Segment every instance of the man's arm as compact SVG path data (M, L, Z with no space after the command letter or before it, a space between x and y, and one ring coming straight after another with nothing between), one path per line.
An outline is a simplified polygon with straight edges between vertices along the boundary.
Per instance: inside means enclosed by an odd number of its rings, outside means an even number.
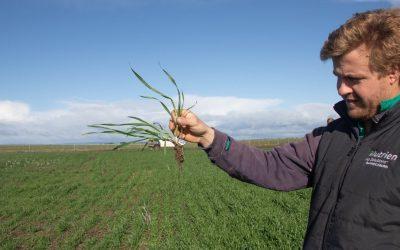
M204 149L207 153L211 161L217 165L231 176L240 180L270 189L288 191L303 188L309 186L309 177L314 164L317 149L321 135L320 131L316 130L312 133L306 135L303 141L290 143L283 146L274 148L270 151L266 151L240 143L218 130L214 129L214 139L211 145Z
M323 129L317 129L305 136L304 140L297 142L287 144L281 147L276 147L269 152L240 143L223 133L210 127L202 121L192 112L184 110L181 117L175 117L173 111L169 126L172 131L176 131L176 124L180 130L177 134L180 138L190 142L198 143L207 153L212 162L213 162L233 177L256 185L276 190L293 190L303 188L310 185L310 174L316 158L316 153Z

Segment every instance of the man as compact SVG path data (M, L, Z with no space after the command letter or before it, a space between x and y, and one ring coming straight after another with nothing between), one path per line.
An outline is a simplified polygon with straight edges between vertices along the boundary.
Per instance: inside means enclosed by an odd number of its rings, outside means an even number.
M339 28L330 34L321 51L321 60L333 59L333 72L337 77L337 90L343 100L334 106L340 118L306 135L303 141L285 145L267 152L241 144L225 134L208 126L189 111L185 111L182 116L176 120L181 130L180 137L188 141L198 143L207 153L211 160L230 175L241 180L270 189L286 191L309 187L313 188L307 231L303 247L309 249L331 248L354 249L385 249L400 248L400 158L400 64L400 9L370 11L355 15ZM174 123L170 122L170 129L174 128Z

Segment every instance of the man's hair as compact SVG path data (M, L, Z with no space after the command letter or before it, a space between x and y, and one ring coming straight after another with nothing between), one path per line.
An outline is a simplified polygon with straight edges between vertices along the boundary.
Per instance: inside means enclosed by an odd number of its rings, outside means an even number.
M322 61L332 58L332 59L339 58L361 45L365 44L370 51L370 58L369 60L371 69L382 75L386 75L392 70L400 70L400 8L394 8L392 9L381 9L354 14L348 21L330 34L327 41L325 41L320 53L320 57Z

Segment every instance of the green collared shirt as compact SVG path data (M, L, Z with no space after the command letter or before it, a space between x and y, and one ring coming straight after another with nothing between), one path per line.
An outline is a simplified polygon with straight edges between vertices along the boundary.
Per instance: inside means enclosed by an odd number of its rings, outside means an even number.
M400 94L396 96L396 97L382 101L380 104L380 108L379 112L383 112L390 109L397 104L400 100ZM360 122L358 122L359 134L359 135L362 139L365 135L365 129L364 125Z
M385 100L380 103L380 112L382 112L390 109L397 104L400 100L400 95L397 96L391 99Z

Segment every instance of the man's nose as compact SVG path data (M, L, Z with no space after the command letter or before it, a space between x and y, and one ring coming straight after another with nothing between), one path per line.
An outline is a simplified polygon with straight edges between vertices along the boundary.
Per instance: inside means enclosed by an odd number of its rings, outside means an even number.
M337 86L338 94L343 97L344 96L345 96L353 92L352 88L349 85L346 81L342 81L344 80L340 78L338 78L337 82Z

